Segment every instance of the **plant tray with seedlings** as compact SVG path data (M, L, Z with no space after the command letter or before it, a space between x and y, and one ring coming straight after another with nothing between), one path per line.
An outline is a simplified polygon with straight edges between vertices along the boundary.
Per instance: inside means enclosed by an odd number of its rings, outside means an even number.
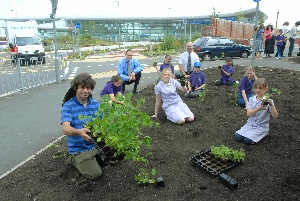
M211 174L216 176L240 164L242 162L240 161L235 161L228 159L230 160L224 160L220 158L216 158L211 152L211 149L210 149L193 156L191 159L192 164L196 165L200 168L204 169L205 170Z

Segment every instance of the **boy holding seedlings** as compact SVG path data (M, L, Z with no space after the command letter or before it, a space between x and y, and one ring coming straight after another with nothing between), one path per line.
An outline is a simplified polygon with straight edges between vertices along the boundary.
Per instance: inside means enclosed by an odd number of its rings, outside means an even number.
M238 97L237 102L238 106L243 107L247 107L249 99L249 98L253 96L253 85L257 77L256 77L254 69L251 67L247 67L246 72L243 78L241 79L238 92Z
M274 119L278 118L278 113L273 101L273 100L268 98L265 103L263 102L264 96L268 89L268 84L264 78L258 78L254 83L254 91L256 95L251 97L248 104L246 108L247 112L248 119L246 123L240 130L236 131L235 136L235 140L239 142L243 142L246 144L255 144L269 134L269 130L270 113Z
M95 88L96 82L92 78L92 76L86 73L81 73L73 79L71 83L71 87L67 93L64 99L63 104L61 111L61 122L63 135L67 135L68 156L66 162L67 164L74 165L83 176L91 180L95 180L99 178L102 174L102 170L98 163L96 159L96 155L98 155L98 151L96 150L89 134L90 130L85 128L84 127L85 122L89 120L89 119L80 120L79 117L81 115L88 116L91 118L95 117L95 113L97 112L99 107L99 103L91 97L91 91Z
M206 77L202 70L202 66L201 62L195 62L194 65L194 70L189 77L188 84L188 89L186 93L183 95L186 97L193 98L198 97L200 93L204 90L204 88L206 85Z

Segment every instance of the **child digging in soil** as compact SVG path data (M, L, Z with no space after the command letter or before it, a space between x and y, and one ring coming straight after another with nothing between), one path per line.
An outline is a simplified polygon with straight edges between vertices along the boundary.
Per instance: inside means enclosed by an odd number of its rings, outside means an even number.
M237 102L238 106L243 107L247 107L249 99L249 98L253 96L253 85L257 77L256 77L254 69L251 67L247 67L246 72L242 79L241 79L239 87L238 96Z
M265 103L262 100L265 94L268 89L268 84L264 78L258 78L255 82L253 87L256 95L252 96L249 100L249 102L246 108L247 112L248 119L246 123L240 130L236 131L235 136L235 140L239 142L243 142L246 144L255 144L268 135L269 130L270 112L274 119L278 118L278 113L276 108L272 99L267 99Z
M234 82L232 78L233 72L234 74L235 68L233 66L233 62L231 57L227 57L225 63L227 63L220 68L221 73L220 71L221 76L220 80L216 80L215 82L216 86L226 85L227 86L233 86Z

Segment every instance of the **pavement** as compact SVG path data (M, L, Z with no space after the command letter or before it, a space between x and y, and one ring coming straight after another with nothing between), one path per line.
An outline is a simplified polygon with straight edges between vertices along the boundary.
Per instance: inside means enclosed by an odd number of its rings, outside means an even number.
M70 79L57 84L51 84L42 86L22 93L18 93L0 98L0 126L1 130L0 137L0 179L9 173L10 170L47 146L51 142L62 136L60 121L61 104L64 96L70 86ZM285 59L278 60L273 57L253 61L254 66L265 66L295 70L300 70L300 64L295 64ZM154 83L157 79L158 75L155 68L151 67L152 59L145 59L141 58L138 62L142 63L147 61L149 64L142 73L143 81L140 87L145 87L151 83ZM103 73L92 73L98 85L103 86L116 71L108 71ZM203 61L203 69L224 64L226 62L219 59L215 61ZM122 51L117 54L94 55L95 59L100 59L108 56L112 59L119 59L125 55ZM246 59L233 59L234 65L240 65L251 66L252 62L251 58ZM176 65L180 55L172 56L172 60ZM158 57L158 63L162 63L164 57ZM88 67L81 67L88 72ZM130 85L125 90L131 90ZM93 92L98 94L99 90Z

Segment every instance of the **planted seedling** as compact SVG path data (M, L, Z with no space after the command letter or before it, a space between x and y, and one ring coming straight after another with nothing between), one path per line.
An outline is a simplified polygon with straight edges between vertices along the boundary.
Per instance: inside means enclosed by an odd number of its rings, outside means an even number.
M206 94L208 90L207 85L203 88L203 90L199 95L199 100L200 102L204 102Z
M153 178L157 173L156 169L152 169L150 173L146 168L140 168L140 172L134 176L136 181L139 183L137 184L144 185L151 184L155 183L155 179Z
M238 150L234 150L230 148L223 145L219 146L212 146L210 147L211 151L211 155L212 153L216 158L220 158L220 159L225 161L230 160L238 162L240 162L244 160L245 153L243 149Z

